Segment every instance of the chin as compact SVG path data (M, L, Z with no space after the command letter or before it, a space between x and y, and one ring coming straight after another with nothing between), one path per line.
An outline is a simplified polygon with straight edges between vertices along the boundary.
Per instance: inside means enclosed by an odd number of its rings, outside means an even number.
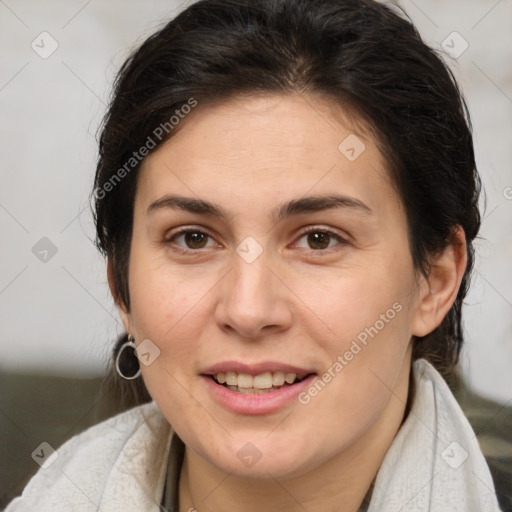
M276 479L280 480L295 477L308 472L321 462L320 460L316 462L309 457L314 450L310 443L306 446L294 442L291 437L284 435L272 439L273 434L259 432L254 434L238 435L234 438L229 438L217 444L217 449L213 451L209 447L201 446L199 453L212 465L224 473L235 477L261 480Z

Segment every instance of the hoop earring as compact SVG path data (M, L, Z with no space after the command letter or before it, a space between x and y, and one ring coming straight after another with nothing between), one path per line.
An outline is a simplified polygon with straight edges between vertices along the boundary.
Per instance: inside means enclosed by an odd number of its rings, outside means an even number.
M119 376L126 380L132 380L138 378L141 373L140 365L136 353L136 346L134 342L134 338L129 334L128 337L128 341L121 346L115 359L115 369ZM132 355L128 356L127 354L123 355L128 347L132 351ZM123 366L128 370L121 370L120 363L122 364L121 357L125 360ZM136 369L135 373L134 373L135 367Z

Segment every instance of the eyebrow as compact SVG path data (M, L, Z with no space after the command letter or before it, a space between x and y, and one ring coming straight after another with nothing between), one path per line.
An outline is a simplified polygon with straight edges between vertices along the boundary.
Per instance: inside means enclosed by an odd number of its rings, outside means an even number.
M286 218L310 212L316 212L340 208L345 208L363 213L368 215L373 213L370 207L358 199L351 197L339 195L323 195L319 196L310 196L291 200L280 205L271 211L271 217L275 222L279 222ZM192 213L214 217L224 220L232 219L233 216L226 211L219 205L202 199L185 197L176 195L166 195L151 203L146 210L147 215L163 209L179 209Z

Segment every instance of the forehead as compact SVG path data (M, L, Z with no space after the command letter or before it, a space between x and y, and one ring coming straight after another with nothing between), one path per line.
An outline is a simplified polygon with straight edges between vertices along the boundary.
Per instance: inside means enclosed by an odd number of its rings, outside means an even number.
M248 200L256 200L270 208L276 201L308 194L343 193L374 203L377 211L391 201L396 202L397 198L391 185L385 160L372 136L361 129L362 123L355 123L353 116L331 101L316 96L276 95L238 97L218 103L198 106L182 120L175 134L144 160L140 173L137 196L137 202L147 205L166 193L176 193L209 198L219 203L231 204L241 210L251 208Z

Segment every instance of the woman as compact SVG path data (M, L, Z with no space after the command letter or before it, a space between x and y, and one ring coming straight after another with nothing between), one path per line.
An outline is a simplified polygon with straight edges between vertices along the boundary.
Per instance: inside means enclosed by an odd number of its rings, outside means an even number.
M422 42L414 27L391 8L370 0L204 0L191 6L142 44L122 66L102 132L94 192L98 247L108 258L108 281L127 333L116 346L113 368L136 407L75 437L58 450L54 463L39 472L7 510L140 510L205 511L242 510L499 511L490 473L471 428L444 381L456 365L463 340L460 314L473 263L473 242L481 222L477 204L479 191L468 112L453 76L437 55Z

